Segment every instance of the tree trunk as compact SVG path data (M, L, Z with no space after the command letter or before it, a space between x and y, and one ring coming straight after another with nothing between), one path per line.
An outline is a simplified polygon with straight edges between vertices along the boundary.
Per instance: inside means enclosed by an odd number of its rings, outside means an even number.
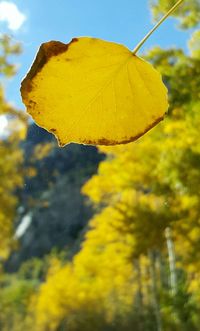
M176 268L176 260L174 246L172 238L172 235L171 230L168 226L165 231L165 235L167 243L168 255L169 261L170 277L170 281L172 296L175 296L177 292L177 285Z
M155 314L156 321L157 327L157 331L161 331L163 330L162 326L162 322L160 310L159 298L157 285L157 281L155 263L155 253L151 251L147 254L149 255L150 265L150 272L152 284L151 289L152 287L152 302Z

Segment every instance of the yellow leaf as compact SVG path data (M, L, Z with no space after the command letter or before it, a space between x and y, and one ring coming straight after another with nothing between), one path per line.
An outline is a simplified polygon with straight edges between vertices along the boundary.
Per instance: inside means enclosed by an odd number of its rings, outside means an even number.
M21 91L23 100L29 112L38 125L53 133L57 138L61 147L70 142L99 145L113 145L131 142L137 139L159 122L163 117L168 107L167 96L167 90L163 83L160 75L151 65L135 55L125 46L89 37L74 38L69 44L53 41L42 44L31 69L22 83Z

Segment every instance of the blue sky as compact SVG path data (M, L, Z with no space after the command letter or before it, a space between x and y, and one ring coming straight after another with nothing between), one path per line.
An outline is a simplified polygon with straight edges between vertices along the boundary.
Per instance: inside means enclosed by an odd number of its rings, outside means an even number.
M69 42L73 37L82 36L91 36L121 43L132 49L149 30L153 26L150 12L147 0L142 0L138 1L134 0L92 0L28 0L15 0L11 1L0 1L0 9L2 2L16 4L19 15L19 22L17 22L17 13L7 19L2 20L0 11L0 31L9 33L13 39L22 43L23 52L20 56L13 60L19 64L18 75L6 83L6 98L18 107L24 109L22 104L19 90L20 88L20 82L30 66L34 58L36 52L40 44L49 40L59 40L63 42ZM187 40L190 36L190 32L185 32L178 29L176 20L170 18L161 26L147 42L140 51L140 55L156 45L165 48L173 46L180 47L187 49ZM9 9L6 13L7 16L12 15ZM10 21L10 28L8 27Z

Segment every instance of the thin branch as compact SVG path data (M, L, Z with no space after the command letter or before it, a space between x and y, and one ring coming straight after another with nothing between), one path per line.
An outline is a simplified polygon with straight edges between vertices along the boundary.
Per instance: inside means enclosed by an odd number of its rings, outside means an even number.
M160 25L169 17L171 13L175 11L175 9L185 0L179 0L163 17L161 19L150 31L138 44L134 49L133 52L133 54L136 54L138 51L146 41Z

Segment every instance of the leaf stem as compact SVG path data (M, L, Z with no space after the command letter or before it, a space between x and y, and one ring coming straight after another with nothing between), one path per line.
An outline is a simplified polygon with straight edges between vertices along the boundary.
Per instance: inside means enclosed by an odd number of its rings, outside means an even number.
M133 54L136 54L138 51L146 41L153 33L170 15L184 0L180 0L166 13L160 20L149 32L138 44L134 49L133 52Z

